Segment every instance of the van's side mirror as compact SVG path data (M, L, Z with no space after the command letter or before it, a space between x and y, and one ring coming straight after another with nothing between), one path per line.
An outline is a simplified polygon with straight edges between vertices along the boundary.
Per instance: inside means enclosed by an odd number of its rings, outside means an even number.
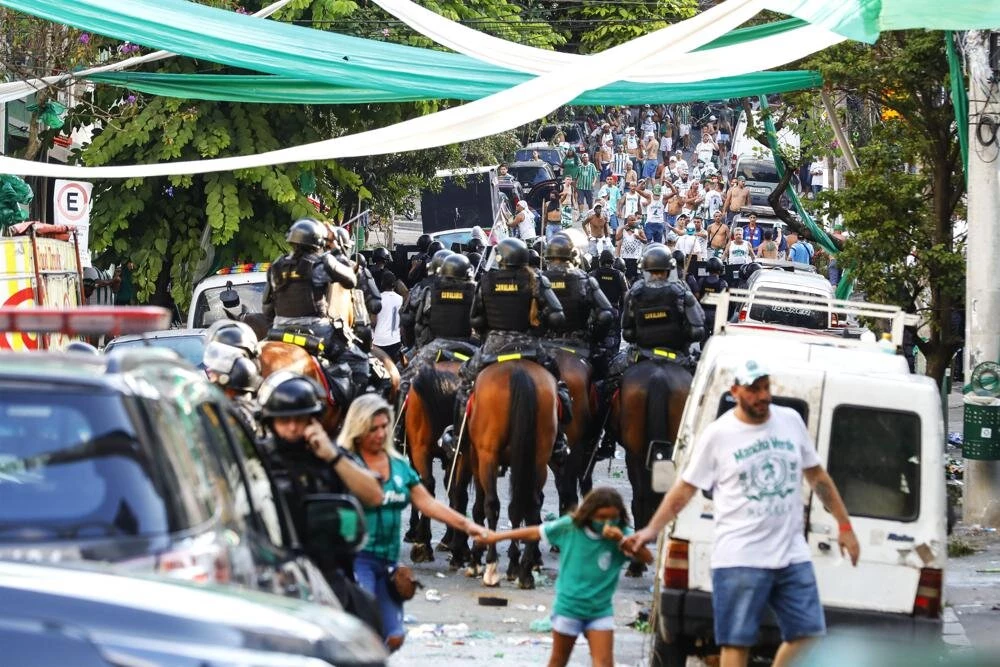
M305 497L306 534L301 536L308 550L315 553L355 553L363 547L367 539L367 530L364 511L360 503L355 497L344 494L312 494Z
M239 308L241 304L239 293L230 288L223 291L220 295L220 300L224 308L231 309Z

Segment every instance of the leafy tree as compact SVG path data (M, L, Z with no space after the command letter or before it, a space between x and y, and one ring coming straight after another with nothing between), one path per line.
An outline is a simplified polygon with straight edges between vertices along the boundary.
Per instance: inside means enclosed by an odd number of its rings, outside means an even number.
M291 220L306 216L343 220L368 207L384 216L399 208L433 177L435 169L496 162L511 149L512 135L506 134L473 142L414 153L286 165L214 174L99 182L95 186L92 249L119 261L127 256L137 264L136 281L141 300L187 307L193 283L215 266L236 261L271 260L283 251L284 235ZM447 102L312 107L301 105L255 105L133 96L122 98L121 90L99 86L94 99L107 104L116 99L131 110L123 123L105 125L81 156L85 165L98 165L186 160L250 154L357 132L402 121L447 106ZM280 20L371 37L370 20L382 11L347 0L295 0L280 13ZM515 6L505 1L464 3L456 0L434 4L434 10L465 17L475 10L493 18L507 17ZM549 29L544 35L534 28L522 34L506 23L482 28L509 38L521 37L540 46L550 46L562 40ZM157 71L184 72L205 71L205 63L175 57L157 67ZM427 40L401 30L382 29L374 36L427 46ZM74 126L86 125L94 119L86 108L77 107L72 116ZM252 12L266 3L254 0L240 8ZM213 3L236 8L234 3L221 0ZM320 211L306 195L320 201Z
M569 36L568 43L576 51L583 53L593 53L602 51L653 31L661 29L674 22L688 18L696 14L699 8L697 0L652 0L621 3L598 0L577 0L572 2L560 1L552 3L554 24L562 27Z

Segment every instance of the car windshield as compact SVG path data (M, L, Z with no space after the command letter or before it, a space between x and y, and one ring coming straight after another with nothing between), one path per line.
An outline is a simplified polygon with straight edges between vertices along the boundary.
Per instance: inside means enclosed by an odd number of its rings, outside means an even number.
M173 490L185 488L179 480L164 482L171 469L162 452L141 442L133 426L134 405L129 407L119 395L111 393L30 389L20 386L0 387L0 541L43 541L120 536L160 536L173 528L178 518L170 516L169 503Z
M533 185L551 179L552 177L551 173L543 167L533 166L522 166L520 167L514 167L512 171L517 181L522 184Z
M538 136L539 140L551 142L557 131L561 130L565 137L565 141L571 144L581 143L583 139L577 126L571 124L562 126L550 125L543 126L539 131Z
M194 333L187 335L166 336L144 339L135 339L123 341L114 341L106 347L106 351L118 350L124 348L146 347L147 343L150 346L170 349L176 352L184 359L196 367L203 367L203 359L205 343L205 336L201 333Z
M764 290L770 294L759 297L777 301L784 301L781 295L787 295L789 301L788 305L767 305L751 302L749 313L749 320L753 321L812 329L824 329L828 328L829 317L827 312L803 308L801 304L795 302L797 297L804 297L815 298L822 295L812 292L788 289L769 284L761 285L759 289Z
M534 153L538 153L538 159L542 160L552 165L562 165L562 160L559 151L552 149L519 149L515 154L515 161L528 161L536 159Z
M202 328L207 327L215 321L226 318L220 299L220 294L228 288L224 286L209 288L202 291L195 306L193 328ZM233 284L233 289L239 294L242 305L250 312L258 313L262 311L262 297L266 285L265 281Z
M779 183L780 180L773 162L761 160L748 160L740 163L737 176L744 176L748 182L754 182Z

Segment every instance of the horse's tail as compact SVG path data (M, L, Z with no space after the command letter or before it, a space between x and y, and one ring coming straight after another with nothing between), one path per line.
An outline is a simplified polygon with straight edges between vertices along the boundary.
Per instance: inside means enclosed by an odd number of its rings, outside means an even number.
M530 374L522 368L516 368L511 375L509 388L510 394L508 418L508 449L510 453L511 483L511 504L517 515L525 518L532 505L532 500L536 485L536 413L538 409L535 384Z
M439 436L453 420L455 395L459 384L457 375L436 368L432 365L427 365L420 368L413 380L411 390L419 395L426 410L426 416L435 435Z
M663 368L655 368L649 377L646 384L645 429L647 443L654 440L669 440L668 413L668 402L671 391L671 385L669 379L666 375Z

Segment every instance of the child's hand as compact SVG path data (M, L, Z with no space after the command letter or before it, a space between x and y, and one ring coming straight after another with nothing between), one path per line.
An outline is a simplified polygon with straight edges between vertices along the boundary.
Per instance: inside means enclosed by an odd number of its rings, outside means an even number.
M616 542L620 542L624 536L620 528L609 524L606 524L603 529L602 533L602 537Z

